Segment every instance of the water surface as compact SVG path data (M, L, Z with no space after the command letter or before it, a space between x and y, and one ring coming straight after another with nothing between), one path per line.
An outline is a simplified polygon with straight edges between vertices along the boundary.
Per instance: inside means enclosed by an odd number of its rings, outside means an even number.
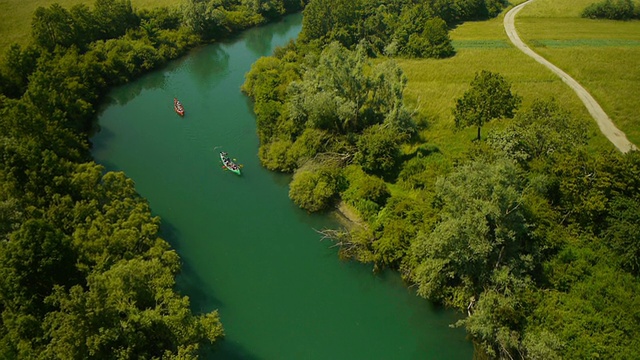
M92 139L94 159L111 170L123 170L135 181L137 190L149 200L153 213L162 217L162 235L177 249L184 263L184 271L178 279L180 290L190 297L195 312L219 309L227 337L209 357L216 359L471 359L473 349L463 330L448 327L457 320L454 312L438 309L418 297L393 273L373 275L372 266L340 261L330 242L322 242L315 230L339 225L328 215L310 215L296 207L287 197L289 176L272 173L262 168L257 157L258 143L251 103L239 90L252 63L297 36L301 26L301 15L293 15L275 24L248 31L229 41L195 50L190 55L136 81L113 90L99 117L100 132ZM222 149L244 166L240 177L222 169L218 154ZM173 110L173 97L178 97L186 108L182 119Z

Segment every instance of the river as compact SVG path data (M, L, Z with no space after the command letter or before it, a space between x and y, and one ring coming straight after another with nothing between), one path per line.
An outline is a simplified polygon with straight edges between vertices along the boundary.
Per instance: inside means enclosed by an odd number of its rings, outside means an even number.
M204 312L219 309L227 337L206 357L214 359L472 359L473 349L463 330L448 327L459 317L455 312L438 308L419 298L392 271L373 275L372 266L339 260L336 249L327 241L321 241L315 229L339 226L330 215L311 215L297 208L288 198L289 176L270 172L261 167L257 156L258 142L251 102L239 91L245 75L253 62L296 37L301 27L301 15L292 15L277 23L247 31L227 41L194 50L187 56L124 86L112 90L97 119L101 130L92 138L94 159L109 170L123 171L135 181L137 191L149 200L153 213L162 218L162 236L176 248L183 261L183 271L178 278L179 290L190 297L194 312ZM243 166L243 175L239 176L221 169L218 152L225 150ZM182 119L173 110L173 97L178 97L186 108Z

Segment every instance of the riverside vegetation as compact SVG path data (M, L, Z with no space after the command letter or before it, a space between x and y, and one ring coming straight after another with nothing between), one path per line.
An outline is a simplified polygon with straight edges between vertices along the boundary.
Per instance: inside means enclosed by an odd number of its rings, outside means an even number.
M68 9L57 4L38 8L33 15L31 42L11 45L3 55L0 71L0 310L0 358L127 358L193 358L224 335L217 311L198 315L191 313L189 299L175 291L175 277L181 269L180 257L159 234L160 219L152 216L147 201L137 194L132 180L120 172L107 172L91 160L88 139L99 102L110 87L124 83L181 55L196 45L224 37L243 29L300 9L305 3L297 1L187 1L182 7L135 10L127 0L96 0L92 7L80 3Z
M399 66L384 56L456 58L447 31L458 23L497 15L504 5L500 1L452 0L417 2L314 0L306 10L302 39L256 63L243 89L255 100L262 163L270 169L295 173L291 186L291 199L311 212L327 209L339 198L354 207L367 222L367 226L337 233L343 256L398 270L420 295L468 313L461 322L484 354L507 358L638 358L638 353L640 248L638 234L640 159L636 152L625 154L589 149L590 133L583 131L587 120L566 111L558 100L524 98L514 117L475 142L456 134L458 153L447 153L429 141L429 122L407 106L403 92L408 82ZM132 181L121 173L107 173L90 159L87 138L96 107L106 90L163 64L204 41L211 41L305 5L298 1L187 1L184 7L134 11L128 1L97 0L92 9L81 4L68 9L55 5L37 10L33 25L33 41L9 48L0 67L0 155L0 237L1 353L4 358L75 357L165 358L195 356L203 345L211 344L224 333L217 314L192 315L187 298L175 293L173 283L180 266L178 256L158 234L159 219L151 216L147 202L136 194ZM469 85L469 99L479 89ZM491 73L503 85L505 77ZM485 120L471 123L487 128Z
M293 173L289 197L309 212L330 210L338 200L350 205L364 220L364 225L342 230L326 230L324 234L335 239L343 257L373 264L376 271L387 268L399 271L403 278L421 296L466 313L466 317L455 325L465 327L482 355L503 359L618 358L640 358L640 299L635 295L640 289L640 227L634 219L640 218L640 155L636 150L625 154L592 146L601 142L585 112L569 112L562 101L536 97L532 91L523 99L500 74L481 70L449 110L451 128L478 127L477 139L450 130L452 140L442 149L430 141L432 122L417 109L409 108L404 95L409 80L393 57L400 57L405 65L411 57L456 58L448 30L466 20L484 19L499 14L505 3L479 0L433 2L313 0L304 11L303 28L299 40L254 63L242 89L255 101L261 161L270 170ZM482 139L480 129L500 118L505 119ZM486 112L490 103L497 108L495 113ZM433 67L445 60L430 60Z

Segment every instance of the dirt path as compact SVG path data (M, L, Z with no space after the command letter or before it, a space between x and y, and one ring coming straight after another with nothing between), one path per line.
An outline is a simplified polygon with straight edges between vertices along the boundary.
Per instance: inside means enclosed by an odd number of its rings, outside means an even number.
M517 33L514 22L516 14L525 6L536 0L529 0L511 9L505 16L504 21L504 28L510 40L517 48L549 69L557 75L568 85L574 90L598 125L601 131L621 152L625 153L631 150L637 150L636 146L628 140L625 134L615 126L611 120L594 98L590 95L586 89L570 76L562 70L548 61L528 47L520 38Z

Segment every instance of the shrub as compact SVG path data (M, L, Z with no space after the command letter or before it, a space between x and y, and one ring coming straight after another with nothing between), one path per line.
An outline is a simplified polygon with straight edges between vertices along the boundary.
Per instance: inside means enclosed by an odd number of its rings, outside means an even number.
M634 3L630 0L605 0L601 2L592 4L583 10L582 17L584 18L599 19L622 20L629 20L633 18L638 18L638 12L634 8Z

